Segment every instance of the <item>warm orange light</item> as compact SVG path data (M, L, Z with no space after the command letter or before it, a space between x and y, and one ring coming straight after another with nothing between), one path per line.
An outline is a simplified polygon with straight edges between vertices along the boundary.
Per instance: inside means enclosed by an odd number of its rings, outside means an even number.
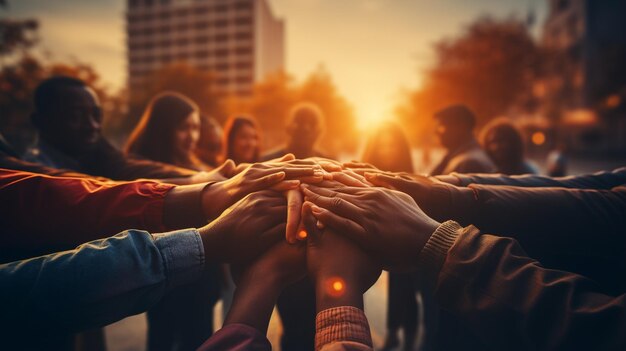
M534 133L533 133L531 137L531 140L535 145L540 146L544 144L546 140L546 137L544 133L539 131Z
M335 281L332 286L333 290L338 291L342 291L343 289L343 283L340 281Z
M298 238L301 239L306 239L308 235L306 231L304 230L300 230L298 233Z
M327 294L334 297L339 297L343 295L345 292L346 287L345 282L344 280L338 277L334 277L329 279L325 282Z
M619 95L615 94L613 95L612 95L606 99L606 105L607 107L612 109L618 107L621 103L621 99Z

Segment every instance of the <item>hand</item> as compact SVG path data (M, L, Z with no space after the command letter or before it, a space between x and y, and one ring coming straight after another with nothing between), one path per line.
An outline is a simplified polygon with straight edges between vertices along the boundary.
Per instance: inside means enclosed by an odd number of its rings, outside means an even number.
M216 218L227 208L245 196L253 192L270 188L278 185L282 182L279 190L284 191L290 189L296 189L300 183L296 178L317 176L321 179L322 175L322 171L317 167L294 165L287 163L275 165L260 163L255 163L231 178L211 185L204 192L202 198L202 207L209 219Z
M432 210L430 204L433 199L433 194L431 190L436 186L450 187L455 188L455 186L442 182L436 178L418 175L395 174L379 173L365 173L365 178L374 185L384 187L405 193L412 197L414 201L424 208L427 213L432 214Z
M231 262L240 262L253 259L283 237L285 231L286 207L286 202L282 194L269 190L250 194L226 210L216 219L203 228L199 229L202 239L206 256L208 261Z
M334 230L326 229L322 232L316 225L316 220L312 213L312 203L305 203L302 214L308 234L307 245L307 270L310 277L315 281L317 308L320 311L333 307L348 305L363 309L362 295L375 283L381 272L381 268L377 260L367 255L364 250L350 240L338 234Z
M236 167L232 160L227 160L221 165L211 171L201 172L191 177L190 183L194 184L218 181L223 181L231 177L231 174L235 171Z
M361 245L383 263L383 267L388 269L403 270L415 269L418 255L431 235L440 224L429 217L420 209L412 198L403 193L381 188L368 188L346 187L333 190L321 188L310 185L302 185L306 201L312 203L311 210L314 217L324 225L349 238Z
M278 297L285 287L305 277L306 271L305 244L295 245L289 245L282 239L254 261L243 264L233 265L232 269L237 288L232 306L223 325L238 323L252 326L265 335L273 308Z

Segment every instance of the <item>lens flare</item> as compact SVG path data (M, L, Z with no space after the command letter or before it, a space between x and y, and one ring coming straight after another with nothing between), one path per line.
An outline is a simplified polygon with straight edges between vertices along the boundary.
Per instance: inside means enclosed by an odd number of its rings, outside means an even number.
M345 293L346 285L344 280L338 277L333 277L328 279L325 283L326 287L326 292L331 296L335 297L339 297L343 295Z
M299 239L304 240L302 239L306 239L308 235L306 231L304 230L300 230L297 235Z

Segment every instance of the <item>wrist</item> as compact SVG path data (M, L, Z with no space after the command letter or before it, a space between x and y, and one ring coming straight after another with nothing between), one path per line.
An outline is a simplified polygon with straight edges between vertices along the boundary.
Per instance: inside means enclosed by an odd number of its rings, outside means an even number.
M203 191L202 198L202 210L205 214L209 220L213 220L220 216L224 209L225 209L231 205L228 202L228 190L225 182L217 182L207 186Z
M232 306L224 322L224 325L235 324L244 324L253 327L263 334L267 334L267 329L274 306L282 290L276 283L277 282L274 277L267 278L252 271L249 271L244 273L236 289Z
M363 310L363 293L357 281L336 275L324 275L316 278L315 286L316 288L316 304L318 312L336 307L345 306L351 306Z

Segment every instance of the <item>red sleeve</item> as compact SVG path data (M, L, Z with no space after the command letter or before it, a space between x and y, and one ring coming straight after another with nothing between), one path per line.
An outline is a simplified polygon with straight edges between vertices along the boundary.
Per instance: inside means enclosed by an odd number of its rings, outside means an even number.
M7 256L14 258L19 251L45 253L54 250L71 248L85 242L112 235L126 229L139 229L155 232L164 231L163 218L164 197L173 186L149 181L127 182L104 182L96 180L66 177L56 177L12 170L0 169L0 257L4 262Z

